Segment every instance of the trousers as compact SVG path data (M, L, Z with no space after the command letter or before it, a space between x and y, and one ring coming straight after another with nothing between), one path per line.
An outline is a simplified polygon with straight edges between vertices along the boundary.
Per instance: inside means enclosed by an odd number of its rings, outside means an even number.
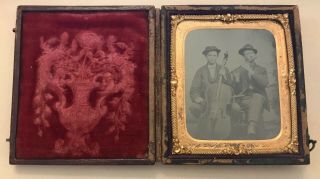
M263 95L256 93L251 94L253 95L242 97L243 98L239 99L238 104L240 105L241 109L247 112L248 128L248 134L256 134L256 130L258 122L261 120L262 120L262 113L264 108L265 98Z

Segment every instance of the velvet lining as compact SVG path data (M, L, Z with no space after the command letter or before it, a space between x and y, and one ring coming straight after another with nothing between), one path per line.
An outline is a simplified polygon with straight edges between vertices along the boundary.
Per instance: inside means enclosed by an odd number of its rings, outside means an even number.
M108 12L25 12L23 15L21 46L20 75L18 121L17 125L16 146L16 156L19 159L80 158L146 158L148 150L149 121L148 108L149 95L148 52L148 15L147 11L128 11L124 12L116 11ZM36 87L39 77L37 71L39 67L37 60L41 54L41 37L48 39L52 37L58 37L65 32L69 33L70 38L74 38L78 34L85 31L90 31L106 38L111 35L115 36L119 42L134 45L134 54L131 60L136 67L133 74L134 84L134 91L130 100L132 113L126 119L125 126L116 139L114 133L109 133L112 118L103 118L94 129L89 132L90 140L94 140L100 146L100 152L95 155L87 153L81 153L77 155L73 155L69 153L61 154L54 152L55 140L66 137L67 129L59 122L60 115L53 110L53 114L48 121L50 126L45 128L39 133L39 126L35 124L34 120L35 116L35 111L33 103L36 91Z

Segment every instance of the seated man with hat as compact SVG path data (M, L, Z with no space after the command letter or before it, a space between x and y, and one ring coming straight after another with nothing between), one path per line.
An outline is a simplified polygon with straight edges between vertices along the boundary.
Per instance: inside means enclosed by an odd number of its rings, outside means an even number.
M228 85L231 90L231 74L227 68L217 63L218 58L221 50L215 46L207 46L202 53L205 57L207 61L206 64L199 68L196 72L191 84L190 93L190 97L192 102L189 107L191 113L194 117L198 119L199 125L200 125L201 133L199 137L203 139L212 138L213 129L212 125L209 125L211 121L210 122L209 116L205 116L207 107L210 103L213 105L219 105L217 104L212 104L212 101L208 101L208 92L212 96L216 95L217 89L211 87L215 84L219 84L218 83L221 76L221 83Z
M232 108L234 110L238 110L242 109L246 111L248 124L247 130L248 138L251 139L257 139L257 126L260 121L261 123L262 113L264 109L269 110L269 106L265 89L268 84L268 80L266 68L256 64L257 54L258 51L250 44L246 44L239 50L239 54L243 56L245 60L245 63L236 69L231 72L233 80L232 85L234 92L238 98L236 98L236 103L233 103Z

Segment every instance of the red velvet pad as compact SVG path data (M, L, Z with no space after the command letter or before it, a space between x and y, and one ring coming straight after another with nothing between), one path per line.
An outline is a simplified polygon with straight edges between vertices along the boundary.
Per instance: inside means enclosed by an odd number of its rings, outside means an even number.
M148 13L145 11L107 12L28 12L23 14L21 50L19 106L18 115L18 124L16 142L16 158L21 159L78 158L145 158L148 150L148 25Z

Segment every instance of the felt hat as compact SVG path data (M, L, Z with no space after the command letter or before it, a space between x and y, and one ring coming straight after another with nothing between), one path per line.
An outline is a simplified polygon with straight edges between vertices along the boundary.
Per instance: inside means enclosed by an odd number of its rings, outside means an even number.
M255 52L256 54L257 52L257 51L251 44L247 44L245 45L239 50L239 54L243 56L244 51L247 50L251 50Z
M206 55L211 51L217 51L215 52L220 53L221 50L215 46L208 46L203 50L202 54L205 55Z

